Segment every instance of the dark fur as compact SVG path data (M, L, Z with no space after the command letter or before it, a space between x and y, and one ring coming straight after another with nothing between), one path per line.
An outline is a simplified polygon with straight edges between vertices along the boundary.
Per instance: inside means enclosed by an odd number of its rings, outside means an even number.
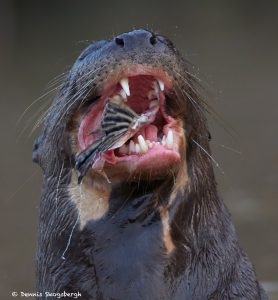
M125 40L124 48L119 40L100 41L89 46L80 56L69 73L61 90L49 111L41 136L34 145L33 159L42 167L44 176L40 210L37 264L37 289L41 292L80 292L83 299L152 299L267 299L258 283L252 265L240 246L227 209L217 194L212 162L196 142L209 152L209 137L204 112L207 108L199 96L194 78L188 70L187 64L169 40L145 31L136 31L123 36ZM68 242L71 231L77 218L77 209L74 203L70 201L68 187L71 180L71 171L74 167L74 154L70 143L71 137L72 119L76 111L84 109L88 103L99 95L99 88L110 70L129 63L142 63L164 68L172 78L177 101L168 107L169 113L183 120L186 133L186 164L189 178L187 183L178 190L172 205L168 208L171 227L171 234L175 247L172 253L167 256L162 239L162 227L158 206L167 205L176 183L174 177L167 177L163 180L157 181L124 182L113 186L109 201L109 211L99 221L89 221L82 230L75 228L65 260L61 258ZM151 45L142 43L140 36L149 37L154 40ZM91 79L95 80L80 94L79 92ZM95 73L87 73L95 69Z

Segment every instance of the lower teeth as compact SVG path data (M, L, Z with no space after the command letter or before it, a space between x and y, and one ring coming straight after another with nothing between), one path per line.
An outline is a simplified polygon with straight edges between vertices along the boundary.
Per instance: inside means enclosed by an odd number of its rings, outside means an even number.
M143 136L141 135L138 136L138 143L134 143L134 141L130 140L129 144L126 144L119 148L119 153L123 155L140 154L144 154L155 145L167 147L169 149L173 149L173 142L174 144L173 137L173 131L169 129L167 136L163 135L162 138L163 139L159 138L160 141L154 142L156 141L145 140Z

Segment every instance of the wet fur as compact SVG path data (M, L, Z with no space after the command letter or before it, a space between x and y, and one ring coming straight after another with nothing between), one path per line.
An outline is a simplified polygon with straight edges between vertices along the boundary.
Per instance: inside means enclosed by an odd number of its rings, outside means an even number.
M130 51L124 52L112 41L100 41L89 46L81 55L69 73L60 92L49 110L41 135L34 145L33 158L43 169L43 179L38 236L37 267L37 289L41 292L79 292L83 295L80 299L250 299L267 299L257 281L252 265L240 246L228 212L217 192L211 159L202 149L210 153L209 136L204 113L207 108L198 92L198 86L188 69L188 65L168 39L157 35L156 47L141 50L139 45L130 45ZM76 141L71 137L76 127L75 120L76 112L81 110L98 95L100 86L111 70L131 63L142 63L165 68L172 78L177 99L169 108L170 113L183 121L185 139L184 160L181 170L168 175L162 180L139 180L113 184L108 198L109 208L102 218L89 221L81 228L79 214L82 208L82 194L80 204L71 200L70 195ZM169 234L173 246L168 252L163 235L164 229L161 211L168 212Z

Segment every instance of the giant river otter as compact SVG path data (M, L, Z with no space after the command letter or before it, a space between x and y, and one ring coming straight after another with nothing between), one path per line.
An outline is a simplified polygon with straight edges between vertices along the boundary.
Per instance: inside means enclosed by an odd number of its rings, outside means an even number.
M200 95L195 77L190 73L186 62L169 39L145 30L136 30L119 35L111 40L103 40L93 43L83 51L69 72L60 91L50 109L41 134L34 145L33 160L39 164L43 171L43 185L40 208L37 259L37 289L45 299L47 293L64 293L65 297L70 299L77 292L80 299L155 300L171 299L267 299L258 282L253 267L240 245L226 208L217 193L209 146L210 135L207 128L205 114L207 107ZM104 108L112 103L116 103L138 115L144 122L118 143L116 138L111 147L101 148L97 157L86 156L86 168L80 173L84 160L80 153L89 153L87 149L99 150L97 142L102 135L103 125L113 123L121 131L121 118L111 113L107 124L102 124ZM144 118L144 114L156 106L151 118Z

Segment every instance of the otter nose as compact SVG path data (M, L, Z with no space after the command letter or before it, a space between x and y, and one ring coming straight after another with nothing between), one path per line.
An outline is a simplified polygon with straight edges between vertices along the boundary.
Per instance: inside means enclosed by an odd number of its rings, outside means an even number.
M151 32L144 30L135 30L135 31L124 33L116 37L115 40L116 45L127 50L133 50L131 49L136 48L143 47L141 48L151 47L155 45L157 41L155 35Z

